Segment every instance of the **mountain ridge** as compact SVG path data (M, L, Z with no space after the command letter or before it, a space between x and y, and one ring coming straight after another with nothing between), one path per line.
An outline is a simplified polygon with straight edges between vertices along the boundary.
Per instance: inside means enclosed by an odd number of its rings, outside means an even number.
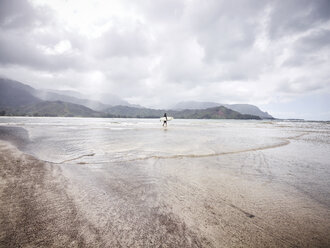
M250 104L225 104L213 102L209 102L189 101L185 101L177 103L170 108L176 110L189 109L205 109L219 106L223 106L230 109L238 112L242 114L245 114L256 115L264 119L274 119L274 117L269 114L268 113L268 112L261 111L257 106Z
M216 119L226 119L230 118L237 119L260 119L259 115L252 115L247 112L242 114L237 111L230 109L225 106L214 106L204 109L193 109L175 110L155 109L145 108L138 105L125 106L121 105L114 106L110 106L103 103L88 99L82 99L71 96L59 94L60 91L54 92L43 90L38 90L30 86L14 80L0 78L0 115L46 116L69 116L92 117L107 117L150 118L158 118L166 112L170 113L176 118L198 118L203 119L207 118ZM70 92L71 95L76 92ZM209 104L217 104L209 102Z
M7 111L10 115L17 116L34 116L57 117L103 117L103 113L95 111L84 106L67 102L57 101L43 101L33 104L31 104L18 107L14 107L8 108L2 111Z
M223 106L216 107L204 109L192 109L178 110L180 111L174 110L155 109L143 108L137 108L125 106L115 106L110 108L104 111L113 116L131 118L158 118L166 112L168 116L172 116L179 119L258 119L262 119L258 116L245 114L241 114L236 111L231 110Z

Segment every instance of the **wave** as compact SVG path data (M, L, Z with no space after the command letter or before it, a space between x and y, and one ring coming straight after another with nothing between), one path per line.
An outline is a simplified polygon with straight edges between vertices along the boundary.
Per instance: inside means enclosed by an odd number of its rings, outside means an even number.
M227 155L243 153L247 152L258 151L280 147L285 146L289 144L291 139L297 139L307 134L308 133L305 133L298 135L284 138L280 138L282 141L278 143L270 145L259 147L240 150L236 151L222 152L217 153L201 154L179 154L167 156L156 156L158 155L144 157L142 158L137 158L125 161L127 162L152 159L171 159L192 158L199 158L210 157Z
M89 154L81 155L81 156L66 160L62 161L58 163L54 163L57 164L62 164L68 162L69 162L80 159L84 157L90 156L94 156L95 154L96 153L91 153Z

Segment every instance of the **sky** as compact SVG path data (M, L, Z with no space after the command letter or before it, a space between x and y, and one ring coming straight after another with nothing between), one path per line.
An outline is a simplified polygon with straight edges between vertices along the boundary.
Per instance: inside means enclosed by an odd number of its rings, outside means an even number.
M243 0L239 1L213 0L122 0L118 1L106 0L0 0L0 75L12 79L26 83L36 88L80 91L97 99L99 95L114 94L132 103L154 108L164 108L169 107L180 101L210 101L222 103L245 103L254 104L278 118L301 118L311 120L330 120L330 0Z

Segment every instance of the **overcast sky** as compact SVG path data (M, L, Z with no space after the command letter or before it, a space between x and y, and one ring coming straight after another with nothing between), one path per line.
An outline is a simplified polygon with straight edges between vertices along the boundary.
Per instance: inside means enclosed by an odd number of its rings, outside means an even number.
M37 88L76 90L96 97L101 94L108 93L115 94L132 103L155 108L172 106L175 102L193 100L226 103L248 103L256 105L269 112L276 117L330 120L330 0L281 0L276 1L256 0L226 1L214 0L139 0L135 1L85 0L0 0L0 75L26 83Z

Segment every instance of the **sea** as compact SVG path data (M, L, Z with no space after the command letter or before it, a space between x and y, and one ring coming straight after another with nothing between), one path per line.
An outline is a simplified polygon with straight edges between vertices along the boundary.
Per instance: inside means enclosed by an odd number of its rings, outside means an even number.
M148 182L169 176L161 167L170 168L172 176L177 171L181 171L193 180L207 180L207 175L202 172L208 168L216 168L218 173L222 173L249 180L286 185L293 187L326 206L330 207L330 122L262 120L191 120L175 119L169 122L167 127L163 127L159 119L80 118L38 117L0 117L0 127L17 127L26 130L28 141L21 149L25 152L34 156L41 160L57 164L65 168L82 168L89 173L108 173L115 168L125 174L127 180L133 180L137 177Z

